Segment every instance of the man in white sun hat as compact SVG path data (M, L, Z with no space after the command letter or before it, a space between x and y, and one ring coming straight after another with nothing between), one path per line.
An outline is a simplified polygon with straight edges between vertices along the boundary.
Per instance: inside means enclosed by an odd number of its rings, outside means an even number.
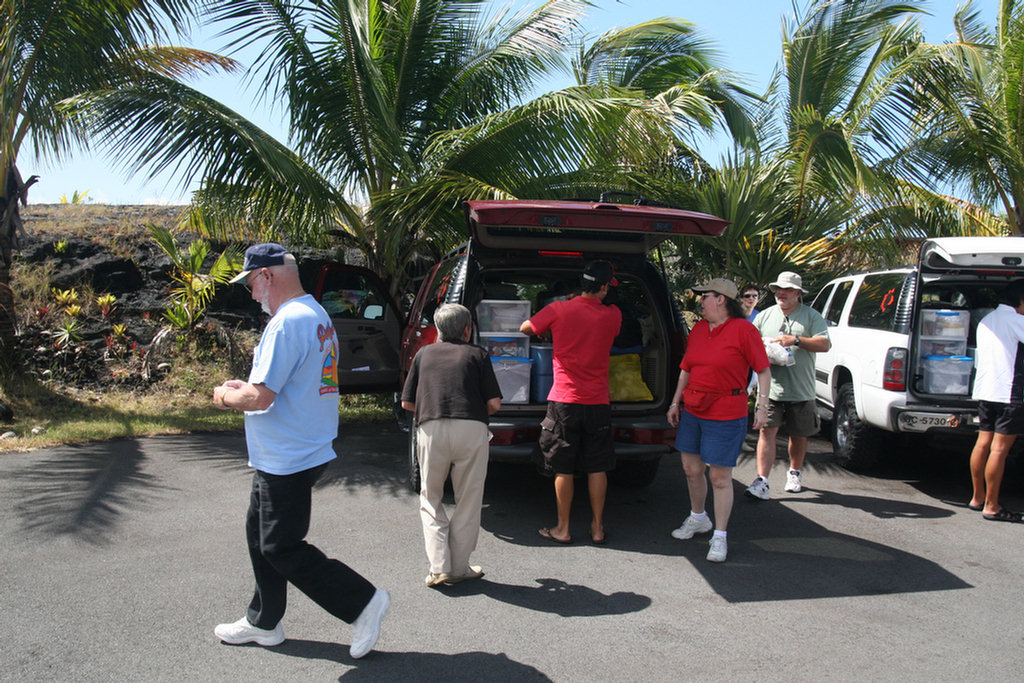
M772 365L767 424L760 430L757 448L757 477L746 490L746 494L755 499L766 500L770 498L768 478L776 456L776 440L779 428L785 423L789 436L788 449L790 461L785 490L795 494L802 490L801 474L809 437L819 431L820 423L815 404L814 355L819 352L827 352L831 346L825 321L819 313L801 302L802 295L807 293L798 274L787 271L782 273L769 286L775 296L776 304L759 313L753 323L764 339L777 342L791 351L795 363L791 365Z

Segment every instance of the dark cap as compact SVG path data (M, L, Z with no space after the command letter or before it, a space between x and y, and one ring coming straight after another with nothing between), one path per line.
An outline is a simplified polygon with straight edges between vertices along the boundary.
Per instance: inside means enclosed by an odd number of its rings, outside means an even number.
M237 283L244 280L250 272L262 268L296 263L295 257L279 244L273 243L264 243L251 246L245 251L243 270L228 282Z
M615 276L615 271L613 266L608 261L600 260L589 262L586 267L582 276L585 281L599 285L609 284L612 286L618 286L618 282Z

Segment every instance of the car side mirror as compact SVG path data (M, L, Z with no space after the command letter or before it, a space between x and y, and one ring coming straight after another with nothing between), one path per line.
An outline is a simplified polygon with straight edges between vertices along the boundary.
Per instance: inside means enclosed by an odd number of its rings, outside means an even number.
M369 320L376 320L382 318L384 313L383 306L378 304L367 305L363 312L363 318Z

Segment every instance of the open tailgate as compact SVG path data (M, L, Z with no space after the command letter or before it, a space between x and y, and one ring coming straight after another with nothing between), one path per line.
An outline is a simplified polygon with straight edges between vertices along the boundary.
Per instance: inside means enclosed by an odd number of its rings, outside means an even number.
M576 201L539 200L477 200L465 202L466 219L471 235L481 246L500 249L570 250L596 252L645 254L670 237L682 235L719 236L731 222L707 214L673 208Z

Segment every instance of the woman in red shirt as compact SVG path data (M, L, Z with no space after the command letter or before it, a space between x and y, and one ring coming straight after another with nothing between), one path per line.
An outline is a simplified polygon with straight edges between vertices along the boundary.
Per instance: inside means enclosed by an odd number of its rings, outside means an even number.
M761 337L756 328L747 320L739 300L737 286L729 279L715 278L692 290L701 295L702 318L690 332L677 387L667 414L668 421L677 428L676 448L680 451L691 503L691 512L680 527L672 531L673 538L686 539L714 529L707 560L717 562L725 561L727 554L726 528L733 504L732 474L747 431L747 387L751 368L757 373L758 399L753 428L760 429L766 422L770 373L769 364ZM713 525L705 509L707 494L705 467L709 468L714 497L715 521Z

